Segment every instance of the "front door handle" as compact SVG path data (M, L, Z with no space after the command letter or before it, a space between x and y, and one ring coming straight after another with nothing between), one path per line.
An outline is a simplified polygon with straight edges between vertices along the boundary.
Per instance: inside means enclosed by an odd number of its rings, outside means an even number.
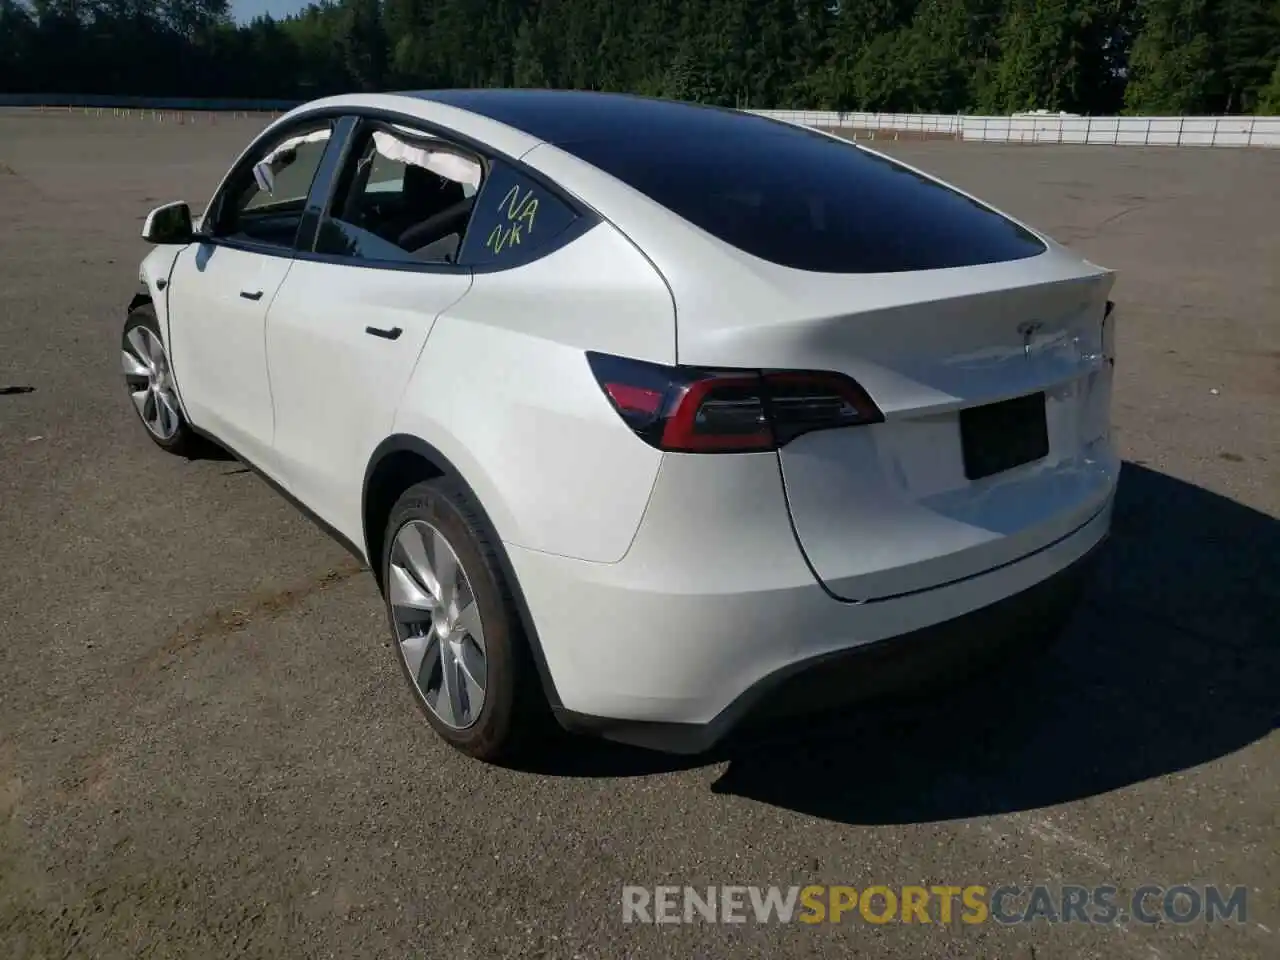
M263 295L263 291L260 290L256 291L248 291L242 290L239 295L243 298L248 300L255 301L260 300Z
M371 326L367 326L365 332L371 335L390 340L397 340L403 332L402 328L398 327L394 327L389 329L383 329Z

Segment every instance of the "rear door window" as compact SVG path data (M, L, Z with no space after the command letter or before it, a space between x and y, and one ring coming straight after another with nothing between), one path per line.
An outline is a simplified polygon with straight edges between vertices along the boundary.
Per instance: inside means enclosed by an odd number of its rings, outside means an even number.
M396 125L377 124L365 128L342 175L328 214L321 222L315 249L318 253L382 263L454 263L469 227L475 199L484 177L484 163L474 154L445 140Z
M683 142L656 142L640 136L622 141L604 139L562 143L558 146L616 177L717 238L761 259L795 269L828 273L897 273L1017 260L1037 255L1047 248L1034 235L984 205L888 159L816 133L779 125L776 131L746 124L726 127L713 138L692 137Z
M494 161L487 179L477 199L475 214L459 258L462 264L497 267L524 262L548 249L578 218L578 214L544 186L500 161Z

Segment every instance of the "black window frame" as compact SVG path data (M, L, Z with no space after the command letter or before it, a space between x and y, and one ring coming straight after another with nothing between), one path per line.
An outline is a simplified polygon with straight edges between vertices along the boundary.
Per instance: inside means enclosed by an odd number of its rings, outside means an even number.
M207 207L195 239L201 243L269 256L293 259L298 251L300 239L315 227L311 223L313 202L318 193L330 191L336 161L343 151L350 134L350 118L343 112L324 111L305 114L284 125L271 127L260 134L252 141L222 180ZM301 131L319 126L327 121L330 125L331 132L305 198L298 229L290 247L219 234L216 230L231 192L261 158L265 148L285 140Z
M298 118L299 126L332 117L336 122L335 132L312 185L292 256L299 260L374 269L439 274L481 274L501 272L531 263L565 246L602 222L603 218L595 210L567 192L544 175L523 163L520 159L440 124L394 110L345 106L316 109ZM501 162L536 184L577 215L572 224L543 246L497 262L471 264L440 262L410 262L367 260L340 254L319 253L315 249L321 217L326 214L335 199L340 178L347 165L363 124L371 123L402 126L442 140L478 157L486 164ZM488 180L482 179L477 201Z

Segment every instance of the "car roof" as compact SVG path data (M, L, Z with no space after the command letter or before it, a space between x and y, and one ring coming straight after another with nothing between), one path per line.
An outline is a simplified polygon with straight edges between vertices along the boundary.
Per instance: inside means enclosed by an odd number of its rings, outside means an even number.
M509 126L545 142L561 147L577 142L638 136L667 141L694 133L700 136L738 135L745 136L790 132L803 136L801 129L745 112L704 105L618 93L566 90L484 88L406 92L400 95L454 107Z
M753 258L752 270L768 265L816 273L845 274L910 272L1021 259L1044 252L1044 242L1009 217L915 169L828 134L736 110L617 93L487 88L341 95L306 105L302 112L337 107L387 110L422 118L526 164L617 227L651 257L671 245L717 247Z
M525 133L588 164L733 248L775 265L826 273L891 273L955 267L1025 258L1044 252L1044 244L1028 231L979 202L902 165L813 130L740 111L625 94L492 88L425 92L414 95L436 106L457 109ZM601 189L593 206L618 225L620 193ZM584 186L585 178L569 173L570 188Z

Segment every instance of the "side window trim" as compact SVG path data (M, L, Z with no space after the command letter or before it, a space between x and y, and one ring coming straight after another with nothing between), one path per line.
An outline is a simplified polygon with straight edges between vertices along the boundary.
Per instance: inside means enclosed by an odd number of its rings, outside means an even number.
M504 163L522 176L538 184L578 215L573 223L548 245L516 259L470 265L463 263L409 263L362 261L343 256L318 253L313 249L296 251L297 259L334 264L357 265L366 268L431 273L455 273L466 271L475 274L498 272L528 263L554 252L598 225L602 219L596 211L565 191L541 172L528 166L519 158L494 149L458 132L421 118L390 110L366 108L353 115L359 124L372 121L401 125L451 142L474 153L491 166L495 161ZM308 114L302 121L349 114L349 109L329 108ZM359 129L354 129L346 149L358 139ZM333 200L331 195L325 200L326 206Z
M489 160L500 160L541 185L584 218L595 222L600 220L600 215L573 196L566 193L543 173L526 165L520 158L506 154L456 131L445 128L434 122L395 111L375 108L361 108L354 114L349 107L326 107L313 110L296 118L287 128L282 127L272 133L272 137L283 131L297 129L325 119L335 122L342 117L351 116L359 120L374 120L403 125L449 140ZM244 152L241 159L246 158L262 144L267 142L266 132L257 137ZM215 199L240 166L240 159L219 185ZM211 202L205 216L213 211Z
M311 185L294 245L295 253L313 252L318 234L320 222L327 214L342 173L345 167L349 152L361 124L359 116L347 115L339 118L335 123L331 137Z
M277 257L283 259L294 259L296 251L292 248L287 248L279 246L205 234L197 233L197 242L206 246L223 247L264 256Z

